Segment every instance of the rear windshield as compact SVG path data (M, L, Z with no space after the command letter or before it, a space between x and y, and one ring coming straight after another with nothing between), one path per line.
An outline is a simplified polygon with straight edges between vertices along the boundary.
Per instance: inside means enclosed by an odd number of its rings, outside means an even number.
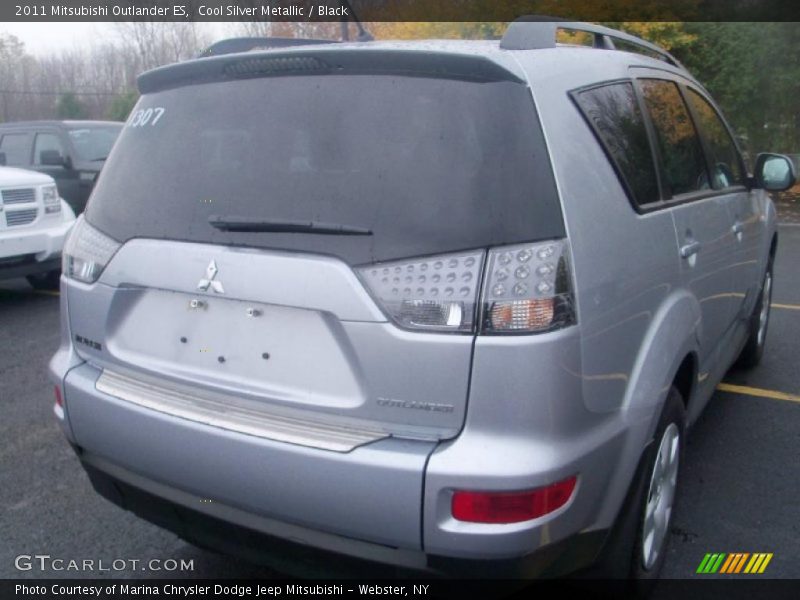
M511 82L481 83L421 77L345 75L311 75L251 79L193 85L145 95L135 108L101 174L88 207L87 220L102 231L121 242L138 237L305 251L334 255L354 264L562 236L563 226L549 162L530 94L525 86ZM209 225L210 216L331 223L371 230L372 236L347 236L277 232L223 232Z

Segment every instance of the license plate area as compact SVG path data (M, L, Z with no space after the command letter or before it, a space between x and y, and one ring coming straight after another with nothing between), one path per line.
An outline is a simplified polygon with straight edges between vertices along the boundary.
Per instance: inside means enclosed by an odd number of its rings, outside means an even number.
M278 403L354 410L363 403L365 394L355 374L358 370L352 352L347 351L349 343L339 322L333 315L317 311L219 297L158 290L117 290L109 317L108 351L118 360L148 370L219 387L232 392L243 391Z

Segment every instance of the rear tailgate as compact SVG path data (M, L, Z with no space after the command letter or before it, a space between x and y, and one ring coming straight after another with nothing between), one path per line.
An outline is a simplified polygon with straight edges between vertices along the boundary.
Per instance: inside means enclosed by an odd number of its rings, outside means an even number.
M335 258L149 240L132 240L119 251L91 291L70 287L70 320L78 342L77 350L98 366L153 384L153 378L161 378L160 387L178 389L182 383L194 386L196 396L227 402L229 406L305 421L312 425L371 430L376 438L386 434L432 439L455 436L464 419L473 336L406 332L388 322L351 269ZM223 293L197 290L212 261L216 268L213 280L222 286Z

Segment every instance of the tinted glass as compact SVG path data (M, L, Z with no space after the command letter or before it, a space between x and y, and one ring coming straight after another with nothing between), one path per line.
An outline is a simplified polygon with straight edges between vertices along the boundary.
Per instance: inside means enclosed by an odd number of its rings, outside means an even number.
M86 127L68 129L68 134L72 145L79 160L86 161L97 161L104 160L109 154L122 128L122 124L118 126Z
M659 199L656 175L647 133L642 116L631 83L619 83L596 88L582 92L578 95L578 103L616 165L618 172L636 203L642 205Z
M524 86L512 82L480 83L440 79L385 76L309 75L216 82L171 89L144 96L133 112L99 178L86 212L89 222L119 241L143 237L300 250L337 255L352 264L561 236L564 230L547 154L529 93ZM334 223L368 229L372 236L343 236L289 233L242 233L218 231L207 222L213 216Z
M727 129L716 111L706 99L690 88L688 97L697 119L699 127L707 143L711 157L713 168L712 186L716 189L722 189L744 184L744 178L737 148Z
M34 164L38 165L42 165L41 156L42 151L57 151L63 158L64 152L59 138L57 135L49 133L40 133L35 135L34 150Z
M641 80L642 89L647 107L654 126L663 165L663 175L662 184L667 198L710 188L705 160L697 134L685 104L675 83L661 80Z
M0 152L5 153L6 161L6 165L11 166L29 166L30 138L27 134L4 134L0 140Z

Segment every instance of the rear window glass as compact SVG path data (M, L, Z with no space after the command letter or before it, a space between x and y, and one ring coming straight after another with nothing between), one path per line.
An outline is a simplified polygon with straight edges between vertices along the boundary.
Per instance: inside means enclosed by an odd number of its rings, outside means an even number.
M585 116L607 151L631 197L640 206L659 200L658 184L649 141L643 118L631 83L617 83L595 88L578 93L576 97Z
M0 152L5 153L5 164L9 166L25 166L29 165L30 155L30 136L27 134L7 134L0 136Z
M430 78L345 75L311 75L290 77L259 78L188 86L143 96L133 112L101 174L87 210L88 221L119 241L142 237L308 251L337 255L352 264L561 236L564 230L549 162L529 91L525 86L510 82L480 83ZM372 230L372 236L342 236L289 233L238 233L218 231L207 223L210 216L333 223Z

